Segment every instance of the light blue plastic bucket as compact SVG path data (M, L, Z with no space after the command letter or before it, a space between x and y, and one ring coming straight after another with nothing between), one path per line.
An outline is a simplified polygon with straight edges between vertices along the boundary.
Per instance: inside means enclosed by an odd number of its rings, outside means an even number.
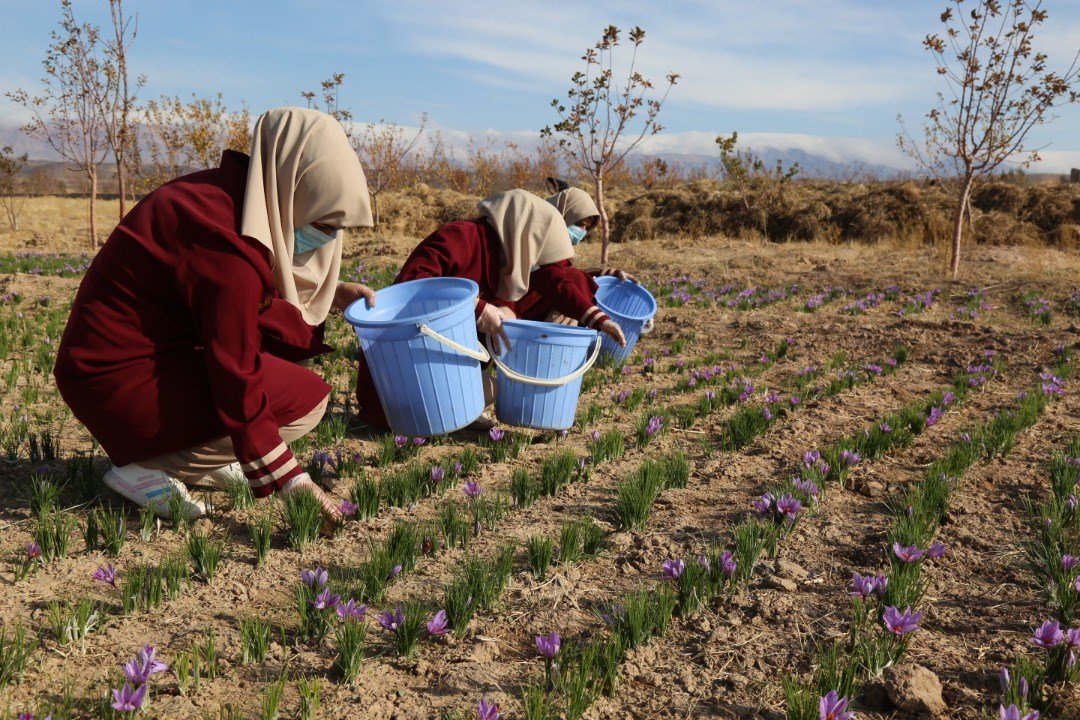
M657 302L644 286L630 281L619 282L614 276L599 276L594 279L599 286L595 296L599 307L620 325L626 340L626 347L621 347L607 335L602 335L602 348L604 356L610 356L618 363L625 363L629 358L640 336L652 331L653 319L657 311Z
M532 428L558 430L570 428L574 424L583 374L596 362L600 349L596 331L586 328L523 320L511 320L502 322L512 347L501 356L491 353L497 369L498 392L495 405L497 420L507 424Z
M389 425L395 433L411 436L433 436L454 431L476 421L485 407L480 363L488 361L488 354L480 345L477 337L474 312L478 290L476 282L460 278L426 278L393 285L376 292L376 306L368 308L363 298L349 305L343 316L354 328L368 364Z

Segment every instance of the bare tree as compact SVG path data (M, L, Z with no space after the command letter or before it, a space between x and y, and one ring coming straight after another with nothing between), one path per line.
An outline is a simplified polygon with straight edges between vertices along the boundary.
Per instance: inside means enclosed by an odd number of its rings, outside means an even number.
M17 177L27 162L29 156L25 153L17 157L10 146L4 146L0 151L0 204L3 205L8 222L12 230L18 230L18 218L26 199L25 194L16 194Z
M113 36L104 41L106 62L103 69L107 82L94 87L105 92L95 99L104 124L105 133L115 161L119 196L119 216L121 220L125 214L128 189L128 174L132 161L129 155L136 149L137 141L134 120L136 94L146 81L145 76L139 75L132 84L129 77L127 62L127 52L137 35L137 17L125 17L122 0L109 0Z
M974 0L968 13L962 13L965 0L950 0L940 19L945 27L944 34L929 34L922 43L938 62L937 73L945 79L948 90L937 94L937 104L927 115L922 143L915 142L904 128L897 143L927 171L942 179L955 179L959 187L953 215L950 273L954 280L958 274L965 212L975 183L1009 160L1025 167L1038 159L1038 151L1025 146L1029 131L1052 120L1050 109L1065 102L1076 102L1080 54L1074 56L1072 64L1061 74L1047 69L1048 56L1033 49L1034 30L1046 21L1047 15L1040 0Z
M402 177L405 158L417 145L427 124L428 116L425 112L421 117L419 126L411 136L404 127L381 120L376 124L368 125L361 136L355 143L357 153L365 170L368 188L372 201L374 227L379 228L380 220L378 199L380 193L397 185Z
M5 94L8 98L30 110L34 118L22 129L27 135L46 142L65 160L74 164L87 179L89 187L89 225L92 248L97 248L96 202L98 190L98 169L109 147L103 120L94 98L107 94L108 77L104 70L105 64L98 54L101 50L100 29L90 24L76 22L69 0L61 0L61 31L49 33L52 40L43 63L45 75L42 81L44 88L41 96L33 96L21 89Z
M218 166L222 151L229 149L247 152L250 148L250 113L246 105L237 111L228 110L219 92L214 99L196 97L193 93L191 100L186 102L178 97L163 96L160 100L148 102L144 112L143 121L149 160L139 179L140 189L147 190L195 169L208 169Z
M601 39L581 57L586 63L585 71L573 74L568 95L568 107L556 98L551 104L561 118L553 127L545 127L541 136L550 136L553 132L561 134L560 144L569 163L580 167L593 182L602 228L601 263L607 263L610 227L605 205L605 181L623 162L628 154L644 140L663 130L655 120L672 86L676 85L679 75L672 73L667 74L667 85L659 99L645 98L654 85L636 70L637 49L644 40L645 30L635 26L628 34L633 46L633 54L621 89L614 75L614 48L619 45L619 29L613 25L606 28ZM636 119L642 123L640 129L635 136L630 129Z

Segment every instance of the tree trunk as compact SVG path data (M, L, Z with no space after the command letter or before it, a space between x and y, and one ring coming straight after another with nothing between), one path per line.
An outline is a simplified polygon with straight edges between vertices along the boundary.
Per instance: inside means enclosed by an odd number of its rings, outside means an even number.
M89 223L92 249L96 250L98 246L98 240L96 214L97 178L97 171L96 166L92 166L88 173L90 181L90 190L89 205L90 221Z
M607 267L610 236L610 228L609 221L605 206L604 197L603 173L599 172L594 175L594 179L596 184L596 199L601 221L602 241L600 262L603 267Z
M973 175L969 170L963 178L961 187L953 217L953 226L952 249L950 265L950 273L953 280L957 279L958 275L964 215L973 182Z
M126 196L127 174L125 166L126 159L122 153L115 153L115 159L117 170L117 177L119 196L119 220L122 221L126 213Z
M380 224L378 198L378 194L371 194L371 199L373 219L373 229L378 230Z

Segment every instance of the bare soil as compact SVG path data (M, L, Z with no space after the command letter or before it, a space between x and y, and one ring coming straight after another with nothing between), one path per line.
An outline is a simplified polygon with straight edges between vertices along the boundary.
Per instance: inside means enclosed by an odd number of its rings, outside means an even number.
M942 281L943 253L924 247L806 244L773 245L712 236L613 245L611 264L660 283L683 273L711 285L800 285L797 296L758 310L739 311L720 306L661 307L654 333L641 339L631 373L582 396L580 408L595 400L606 408L598 429L622 428L630 438L639 415L613 405L611 394L627 387L671 387L679 375L641 372L643 352L659 357L675 338L697 337L678 357L690 359L721 351L746 364L787 336L794 339L793 356L762 373L757 387L781 387L806 365L822 365L842 350L850 363L881 361L897 344L909 347L911 360L895 374L801 408L739 453L705 452L728 413L716 413L687 431L672 428L660 440L597 469L588 484L575 484L525 510L514 510L472 544L476 553L489 556L505 540L519 541L514 575L497 609L476 615L466 636L423 642L415 662L393 657L371 609L368 657L355 685L341 685L332 668L332 648L275 640L265 664L241 665L240 619L256 614L284 628L288 638L297 623L292 593L302 567L357 567L397 520L432 517L440 500L429 497L410 509L384 508L374 520L347 523L341 533L297 552L287 547L279 526L267 564L257 569L244 521L253 511L229 510L226 500L202 529L228 539L222 568L211 586L196 581L187 593L156 611L124 616L114 588L91 580L92 571L109 560L120 570L183 550L184 536L164 525L148 543L138 539L136 511L130 511L128 541L115 561L83 549L80 534L72 536L72 553L17 582L7 567L1 572L0 619L6 629L21 621L42 639L20 684L0 692L0 705L27 711L60 698L66 678L84 704L100 696L144 643L153 643L167 662L214 631L221 659L221 676L182 696L171 675L154 678L150 717L187 719L216 716L219 708L231 704L246 717L258 717L262 692L280 672L322 678L322 718L430 718L455 708L470 713L481 697L499 702L505 717L521 718L521 691L542 671L532 638L555 630L569 639L603 631L595 609L641 587L664 582L661 566L666 558L695 558L711 541L728 542L728 527L747 516L750 501L776 480L796 473L803 453L849 434L944 385L954 371L992 348L1008 358L1008 371L903 450L856 467L849 489L830 487L826 500L782 543L778 559L766 561L748 589L723 599L628 656L615 697L599 698L586 718L783 718L782 676L809 673L811 639L839 636L848 630L850 577L884 568L890 503L966 427L992 416L1035 381L1057 345L1077 341L1076 321L1061 311L1080 270L1076 254L1041 248L976 247L965 256L960 283ZM1022 501L1048 493L1046 462L1080 428L1078 395L1070 387L1004 459L975 465L961 480L941 535L950 552L932 566L923 623L902 663L920 663L941 678L948 717L976 720L998 703L998 668L1029 648L1030 631L1050 615L1044 599L1022 562L1018 545L1029 532ZM643 460L678 446L693 462L689 488L664 492L644 532L618 531L612 504L615 485ZM527 572L521 546L530 534L556 536L564 521L593 516L607 529L607 549L596 559L555 569L539 583ZM809 314L795 309L826 285L866 292L898 284L908 293L941 288L937 303L920 315L898 316L899 302L887 302L865 315L844 315L842 299ZM34 466L22 455L15 461L0 460L0 559L21 556L35 526L21 490ZM60 647L47 628L45 607L51 599L97 598L109 609L103 627L75 647ZM383 608L410 597L438 602L463 553L452 549L395 580ZM18 290L25 308L45 296L55 304L73 296L78 280L17 275L0 278L0 294ZM557 445L552 434L536 432L536 442L516 461L481 466L479 481L486 491L507 488L512 467L533 467ZM350 240L348 254L372 265L401 262L416 238ZM1050 300L1055 311L1050 326L1036 325L1023 314L1016 298L1031 289ZM994 308L970 322L952 312L973 286L985 287ZM859 718L908 718L872 692L857 701ZM422 448L420 459L431 460L476 445L475 438L461 435ZM345 439L344 452L373 457L378 440L361 429ZM64 451L89 450L90 440L79 427L66 428ZM587 456L588 434L575 429L557 444ZM1070 688L1058 700L1062 718L1080 712L1080 694ZM282 716L294 717L300 708L295 682L289 681ZM578 264L596 265L597 249L587 242ZM5 388L4 414L18 399L14 388ZM96 717L96 710L83 704L74 715ZM667 402L697 403L693 392ZM349 392L344 376L333 376L340 390Z

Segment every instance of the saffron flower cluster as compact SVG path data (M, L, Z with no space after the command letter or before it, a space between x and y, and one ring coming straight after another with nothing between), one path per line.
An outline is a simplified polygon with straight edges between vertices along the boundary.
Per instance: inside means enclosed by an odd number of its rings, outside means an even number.
M111 690L113 701L110 706L119 712L134 712L142 709L148 690L148 682L153 675L171 671L168 666L156 658L156 652L154 647L148 644L139 651L137 658L125 663L122 669L125 680L123 687Z

